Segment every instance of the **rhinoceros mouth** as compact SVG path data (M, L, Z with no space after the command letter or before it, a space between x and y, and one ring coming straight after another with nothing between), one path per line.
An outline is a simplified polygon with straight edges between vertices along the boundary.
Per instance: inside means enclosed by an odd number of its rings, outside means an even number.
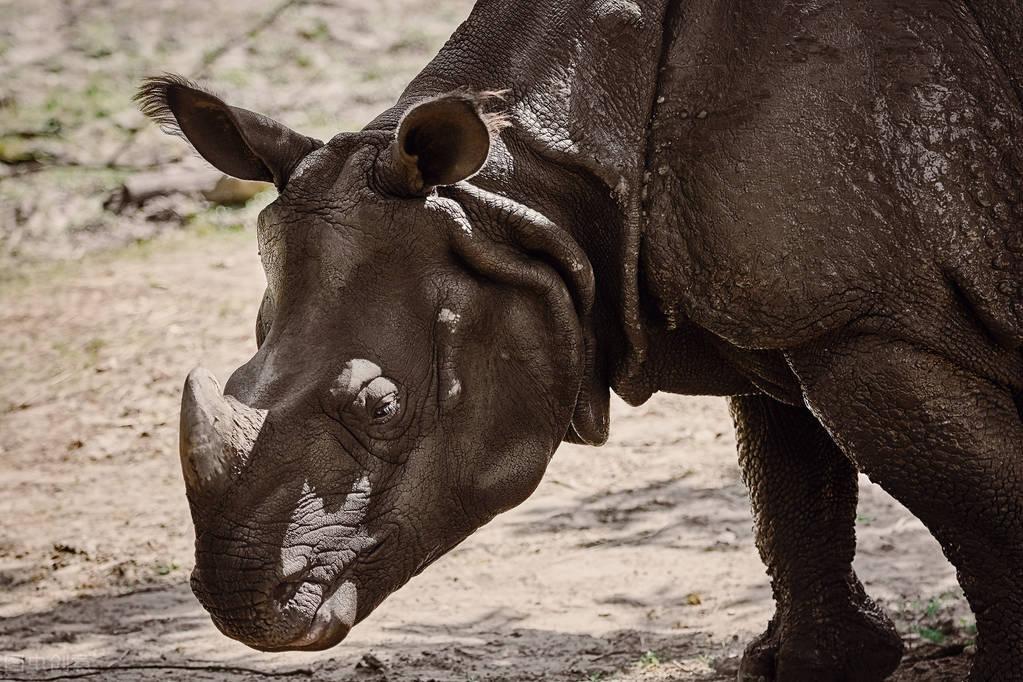
M311 619L304 633L287 643L268 646L254 645L256 649L269 652L290 651L315 651L330 648L343 641L355 624L357 611L357 588L351 580L342 580L333 590L326 593Z

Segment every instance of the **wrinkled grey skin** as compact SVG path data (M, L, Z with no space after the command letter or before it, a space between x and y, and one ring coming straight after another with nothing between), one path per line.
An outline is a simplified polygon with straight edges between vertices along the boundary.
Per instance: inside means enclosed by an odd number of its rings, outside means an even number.
M260 649L331 647L387 595L490 518L528 497L561 439L600 445L606 437L608 389L638 405L656 391L730 396L761 551L779 607L766 632L748 647L739 675L742 680L881 680L898 665L902 645L889 619L868 599L852 568L857 469L870 475L925 522L955 564L979 625L972 680L1023 680L1023 203L1023 51L1023 9L1010 0L968 2L645 0L535 2L484 0L393 107L360 132L340 134L325 145L170 79L154 79L142 92L143 107L226 173L275 181L282 194L260 217L258 235L269 286L257 322L258 352L221 390L203 369L189 375L182 406L182 461L198 539L193 588L223 632Z

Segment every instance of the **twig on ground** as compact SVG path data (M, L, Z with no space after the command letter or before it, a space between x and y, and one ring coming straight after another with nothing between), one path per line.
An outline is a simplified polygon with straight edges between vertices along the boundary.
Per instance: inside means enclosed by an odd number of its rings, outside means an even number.
M4 678L17 682L48 682L52 680L75 679L94 676L117 671L167 670L185 670L199 672L246 674L269 678L282 677L311 677L315 672L310 668L301 668L283 671L268 671L245 667L214 664L202 665L146 664L117 664L105 666L90 666L84 665L63 671L56 675L33 677L16 677Z
M268 28L286 11L295 6L305 4L309 0L282 0L268 12L259 18L245 30L240 33L231 36L216 47L204 52L200 61L188 76L193 79L200 80L209 77L211 68L227 51L252 39ZM108 165L116 164L119 159L131 146L142 128L130 130L124 141L110 157L107 162Z
M207 78L209 74L209 68L225 53L232 48L250 40L269 27L287 10L294 6L303 4L308 0L283 0L244 31L227 39L214 49L204 52L200 65L194 70L193 77L197 79Z

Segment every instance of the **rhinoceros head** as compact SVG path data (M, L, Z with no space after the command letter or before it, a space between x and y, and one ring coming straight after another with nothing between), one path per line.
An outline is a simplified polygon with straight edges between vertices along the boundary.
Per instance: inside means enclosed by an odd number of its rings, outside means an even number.
M595 364L586 320L593 297L593 275L586 257L573 240L539 214L464 181L486 164L497 126L477 97L459 92L420 101L405 111L396 129L340 134L324 145L259 114L233 107L176 76L148 80L138 95L144 112L191 143L207 161L231 176L275 182L280 195L258 218L258 243L268 283L257 320L257 351L221 388L212 374L198 367L186 378L181 407L180 457L196 535L196 562L191 587L223 633L263 650L320 649L334 645L391 592L501 511L519 503L533 491L562 438L598 442L606 436L606 391L589 391L584 380Z

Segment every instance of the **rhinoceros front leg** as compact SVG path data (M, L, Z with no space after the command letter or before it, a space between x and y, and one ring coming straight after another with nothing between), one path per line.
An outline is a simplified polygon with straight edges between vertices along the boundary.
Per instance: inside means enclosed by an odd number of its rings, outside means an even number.
M1010 682L1023 680L1023 424L1011 389L919 345L873 336L861 336L790 355L790 363L803 385L807 401L838 442L860 468L924 522L957 569L959 579L977 619L977 650L970 678L971 682Z
M765 396L744 396L730 400L737 433L740 466L750 493L756 524L757 545L771 579L777 610L765 633L749 644L740 666L739 682L814 681L880 682L898 666L903 645L891 621L867 596L852 567L855 550L855 520L857 500L857 472L806 407L790 407Z

